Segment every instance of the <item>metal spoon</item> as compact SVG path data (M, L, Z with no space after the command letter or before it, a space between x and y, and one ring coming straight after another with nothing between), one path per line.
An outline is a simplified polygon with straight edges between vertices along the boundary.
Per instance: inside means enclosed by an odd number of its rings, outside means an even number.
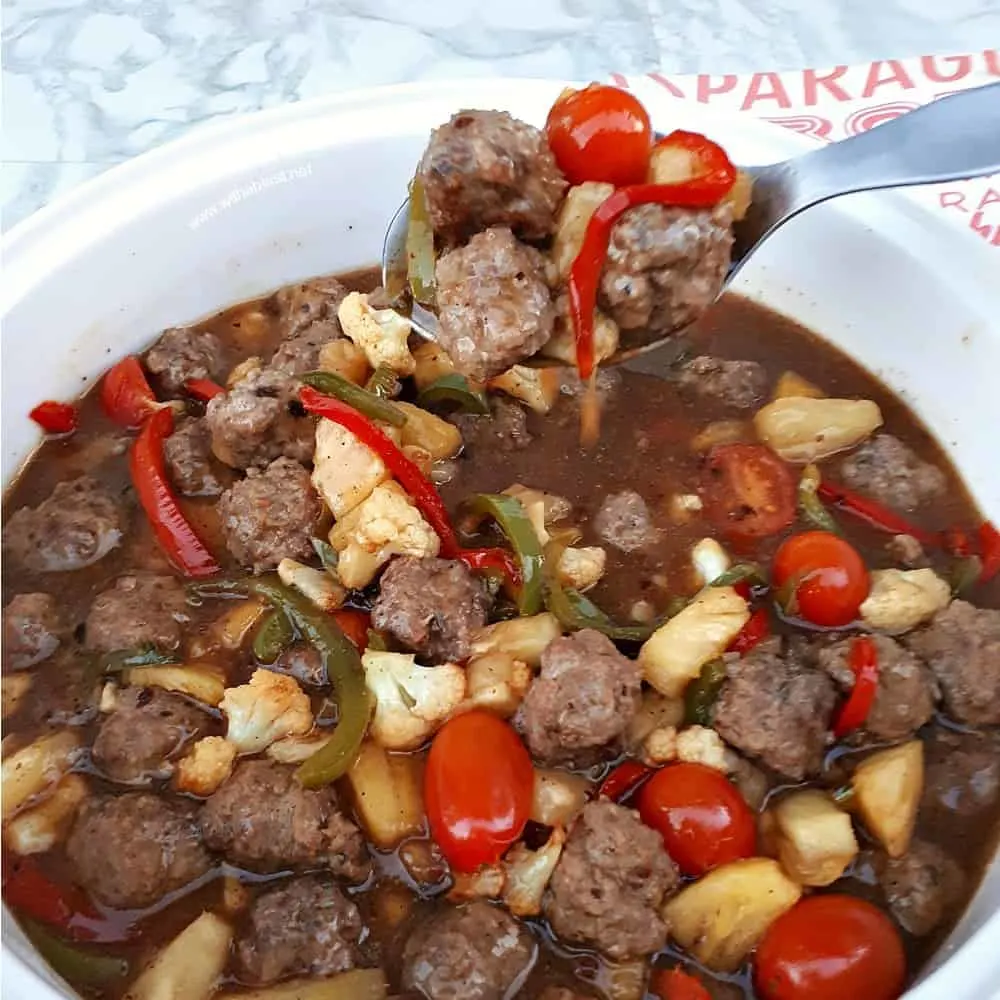
M753 197L747 216L735 225L732 261L723 289L752 256L755 250L787 221L807 208L841 195L877 189L951 181L1000 173L1000 82L944 97L873 129L782 162L741 168L753 177ZM385 237L382 262L383 284L392 294L406 288L406 259L405 244L409 205L408 199L394 215ZM675 331L623 332L618 352L603 364L614 364L645 352L673 338ZM411 320L416 333L435 341L438 322L434 314L414 302Z

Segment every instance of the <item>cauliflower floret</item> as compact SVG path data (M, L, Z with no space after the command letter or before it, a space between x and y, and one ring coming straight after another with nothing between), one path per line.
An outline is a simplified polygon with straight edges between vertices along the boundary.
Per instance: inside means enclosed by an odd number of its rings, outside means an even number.
M691 560L698 586L707 586L717 579L730 568L731 562L729 555L715 539L708 537L700 539L691 549Z
M285 764L299 764L308 759L328 742L331 737L329 730L322 730L302 736L294 736L288 737L271 744L266 751L266 755L277 762Z
M487 382L489 387L502 392L524 403L535 412L545 414L551 410L559 396L561 376L557 368L534 368L520 365L516 365Z
M236 746L228 740L218 736L210 736L198 740L177 764L174 779L174 787L179 791L203 797L211 795L230 775L238 751Z
M385 364L404 377L414 373L415 362L408 346L410 327L409 321L391 309L373 309L366 294L351 292L341 303L338 310L338 317L345 334L364 351L373 369Z
M861 619L871 628L893 634L906 632L929 620L950 603L951 595L949 585L930 568L907 570L894 569L876 570L871 573L871 590L860 608Z
M505 888L507 876L504 867L499 864L490 864L482 866L473 872L452 872L453 884L446 897L450 902L459 903L486 898L498 898Z
M334 526L329 535L330 544L339 552L338 570L343 584L351 590L365 586L373 579L378 569L393 555L407 555L417 557L437 556L440 544L439 537L403 489L396 482L387 482L376 487L368 498Z
M667 506L667 513L673 523L679 525L688 524L703 508L703 501L699 495L691 493L689 494L675 494L671 496Z
M466 696L466 679L464 671L458 666L450 663L432 667L424 667L416 664L414 655L368 649L362 658L368 688L376 697L376 707L370 730L374 741L387 750L411 750L420 746L459 706Z
M519 917L536 916L541 912L543 895L560 858L566 837L562 828L557 826L552 831L546 844L536 851L531 851L522 842L515 845L505 858L506 880L502 895L503 901L512 914Z
M676 755L679 760L691 763L698 763L728 774L730 761L725 744L715 730L710 728L694 725L685 728L676 734Z
M336 518L342 518L366 499L378 485L391 477L380 457L351 433L332 421L321 419L317 427L312 483Z
M678 735L676 727L672 725L657 727L647 734L642 743L642 755L644 762L652 766L656 766L676 760L678 755L677 749Z
M283 583L297 590L321 610L330 612L340 608L346 596L345 588L327 571L314 568L288 558L283 558L277 568L278 576Z
M258 668L252 675L248 684L226 689L220 707L228 721L227 738L240 753L254 753L263 750L270 744L284 737L309 732L314 723L309 699L293 678Z
M4 838L7 847L15 853L22 856L47 852L63 840L72 824L77 811L88 793L87 781L80 775L71 772L61 780L48 798L12 819L6 828Z
M559 559L557 570L559 579L564 585L582 592L594 586L604 574L607 558L605 550L599 546L575 548L571 547L564 549Z
M532 681L532 671L526 663L506 653L488 653L470 661L466 666L467 686L467 696L471 705L488 710L504 718L510 717L518 708Z

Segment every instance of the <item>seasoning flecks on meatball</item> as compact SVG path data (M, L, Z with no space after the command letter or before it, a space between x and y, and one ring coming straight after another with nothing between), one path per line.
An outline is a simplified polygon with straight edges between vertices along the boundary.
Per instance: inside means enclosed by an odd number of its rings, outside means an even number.
M182 639L182 624L189 619L186 595L183 587L177 579L166 575L136 574L117 578L113 587L100 593L93 602L86 623L86 644L91 649L106 653L149 646L165 650L177 649Z
M218 380L223 374L223 355L221 342L214 334L192 328L182 327L165 330L157 342L148 352L145 359L146 368L157 377L164 390L170 394L181 394L187 381L198 379Z

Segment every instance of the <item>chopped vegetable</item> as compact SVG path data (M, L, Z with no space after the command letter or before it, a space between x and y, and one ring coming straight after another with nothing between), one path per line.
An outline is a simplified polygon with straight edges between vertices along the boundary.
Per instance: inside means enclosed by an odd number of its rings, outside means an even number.
M77 428L79 419L78 409L75 405L48 400L39 404L32 409L29 414L30 419L40 426L46 434L59 435L72 433Z
M821 484L821 479L818 467L810 462L803 470L798 487L798 503L799 511L803 519L814 528L834 534L841 534L839 527L833 517L820 499L817 492Z
M177 653L173 651L167 651L161 650L150 644L127 650L119 650L108 653L101 657L100 664L101 672L105 674L119 673L131 667L155 665L173 664L177 662Z
M329 420L321 420L317 426L312 483L336 518L342 518L369 497L375 488L390 478L390 474L378 452L363 443L356 435Z
M614 802L618 803L625 799L647 779L654 773L654 769L635 760L627 760L614 767L601 783L598 792L598 797L609 799Z
M348 592L329 572L311 567L291 559L285 558L278 563L277 572L280 580L287 586L293 587L310 600L319 610L329 612L336 611L344 602Z
M384 974L379 969L354 969L325 979L314 978L291 980L278 985L217 995L213 1000L384 1000L389 995Z
M218 736L209 736L196 741L185 756L177 763L174 779L174 787L179 791L203 797L211 795L230 775L238 752L237 746L228 740Z
M499 897L503 891L507 881L506 868L500 864L482 865L473 872L456 872L452 874L453 885L445 897L449 902L456 903L467 902L477 899L494 899Z
M425 341L417 346L413 353L416 367L413 378L419 392L429 387L444 376L455 373L454 365L448 353L438 344L432 341ZM423 404L418 397L418 404Z
M371 642L372 635L378 635L371 630L371 618L369 614L355 609L339 609L333 613L333 617L344 634L361 653L367 648L381 648Z
M930 568L903 570L892 568L872 571L870 592L860 607L860 617L869 628L892 634L907 632L928 621L947 606L951 599L951 586Z
M406 238L407 280L413 299L422 305L433 308L436 301L435 256L434 235L422 179L417 173L409 184L409 212Z
M645 766L656 767L675 761L677 756L678 730L673 724L656 728L649 732L642 742L641 753L641 759Z
M839 808L827 793L816 789L803 789L783 797L765 813L762 824L768 844L768 853L774 853L789 876L800 884L808 886L826 886L840 878L859 851L849 815Z
M354 291L348 294L341 302L338 308L338 318L345 334L364 351L373 370L385 365L404 377L415 371L415 363L408 346L410 322L392 309L374 309L370 304L368 295Z
M568 827L586 804L591 785L584 777L561 770L535 769L530 817L534 822L551 827L559 826Z
M294 640L294 630L283 612L277 609L272 609L262 621L254 637L252 649L255 658L258 662L268 665L275 663L279 657L291 644Z
M491 389L498 390L522 402L536 413L547 414L552 408L559 397L561 381L559 370L553 367L529 367L521 365L516 365L491 379L488 384Z
M211 632L226 650L240 650L250 632L266 612L266 605L258 600L246 600L238 603L232 608L226 610L213 624Z
M557 567L557 573L563 586L582 593L596 585L603 576L607 562L607 552L599 546L577 547L571 546L563 549Z
M672 698L682 695L688 683L698 677L704 665L723 654L749 619L750 613L746 601L731 587L709 587L694 598L685 608L656 630L640 649L639 660L645 679L662 694Z
M418 406L426 409L445 405L463 412L484 415L488 415L490 411L486 393L471 388L466 377L450 371L440 376L420 390L417 400Z
M388 753L375 743L366 740L346 775L360 821L371 840L382 850L392 849L407 837L420 835L423 831L424 815L422 784L422 764L418 758Z
M65 838L80 805L86 797L88 790L87 782L81 775L70 773L61 779L49 796L39 804L20 813L9 822L4 833L4 841L7 847L15 853L22 856L48 852Z
M228 959L233 933L231 926L212 912L204 912L159 953L126 992L124 1000L206 1000L213 995L218 979L222 974Z
M172 432L174 424L172 409L157 409L146 421L132 447L129 460L132 481L139 501L149 520L158 543L175 567L189 577L205 577L219 572L219 565L186 519L170 485L165 466L163 444Z
M358 386L365 385L371 368L364 351L351 341L345 338L338 338L323 345L320 349L317 364L320 370L334 373Z
M301 381L321 393L338 399L373 420L377 420L395 427L402 427L407 422L406 414L396 405L379 394L360 387L338 374L328 371L312 371L301 376ZM382 369L388 371L395 377L393 369Z
M190 379L184 383L184 388L186 392L194 398L198 400L206 403L217 396L225 393L226 389L209 379Z
M1000 531L990 522L985 522L978 528L978 537L982 567L980 578L980 583L986 583L993 579L1000 571Z
M271 743L289 735L301 735L310 731L313 725L313 716L309 699L294 678L258 668L246 684L226 689L219 706L228 720L226 739L241 753L255 753L263 750Z
M365 383L364 390L384 400L392 400L400 394L402 386L398 375L391 367L384 365L375 370Z
M627 746L634 747L640 745L650 733L665 727L677 727L683 723L685 715L685 704L681 698L668 698L654 690L645 690L640 705L629 727L627 734Z
M879 840L891 858L901 858L908 849L923 789L924 777L924 752L922 740L911 741L879 751L865 758L857 767L852 777L852 786L855 792L853 803L870 832Z
M0 703L2 707L3 718L6 719L14 715L29 692L32 685L32 675L23 672L15 674L5 675L0 679Z
M490 653L471 659L466 665L465 671L467 680L466 700L468 704L488 710L503 718L508 718L516 712L532 681L532 671L528 665L507 653Z
M663 969L654 969L650 983L649 991L661 1000L712 1000L711 996L696 976L679 968Z
M558 213L550 257L555 278L560 283L568 278L572 265L582 246L588 224L596 209L614 193L614 184L597 181L586 181L569 188Z
M762 607L754 610L749 619L740 632L727 648L727 652L745 654L771 635L771 616L767 608Z
M719 543L713 538L707 537L699 540L691 549L691 560L698 585L705 586L712 585L723 576L731 566L731 560L729 556Z
M814 462L855 446L863 441L883 424L880 408L873 401L867 400L796 397L787 397L770 402L754 416L754 425L759 438L786 461L800 463Z
M101 405L107 416L121 426L131 429L139 428L150 416L169 408L169 404L157 402L137 356L129 356L116 364L105 374L101 386Z
M938 545L939 536L914 524L878 502L862 496L841 486L824 481L818 487L817 494L820 499L858 517L873 527L891 534L905 534L910 535L926 546Z
M773 922L797 903L802 889L784 874L776 860L756 857L736 861L720 866L684 888L663 906L663 915L673 938L705 966L719 972L733 972L759 942Z
M99 933L100 915L84 892L72 884L56 884L42 871L35 859L19 858L4 864L3 896L7 905L25 915L59 931L75 940L98 940L107 936Z
M39 953L56 973L71 983L95 987L105 987L125 978L129 973L130 965L127 959L103 952L91 951L70 944L53 934L40 923L29 919L22 919L21 923L26 935Z
M508 910L517 917L538 916L541 912L544 893L561 855L565 839L565 831L557 825L551 832L547 842L537 850L531 851L522 843L516 844L507 854L504 864L506 878L502 893L502 899Z
M53 787L72 766L80 746L79 737L72 731L57 731L41 737L27 746L4 758L2 764L2 816L5 821L13 816L32 799Z
M732 755L719 735L714 729L697 724L685 727L676 734L675 743L675 755L678 760L687 763L699 764L725 774L729 772Z
M453 424L430 412L410 403L400 402L395 404L407 418L401 432L401 442L404 448L416 447L423 448L433 462L454 457L462 449L462 438L459 429Z
M825 398L825 393L815 385L794 371L786 370L778 377L772 396L773 400L791 397L808 398Z
M689 684L684 691L685 714L684 719L688 725L711 726L716 699L727 676L725 660L718 658L710 661L703 666L698 677ZM734 643L746 632L746 625L734 641ZM753 622L753 615L747 625Z
M752 442L754 438L753 426L746 421L736 420L722 420L710 423L692 438L690 445L692 451L699 453L707 453L717 446Z
M218 706L223 698L225 687L225 675L222 670L212 664L186 664L181 665L143 666L130 667L122 672L122 679L125 684L144 687L157 687L170 691L180 692L208 705Z
M551 642L562 635L563 631L557 618L548 611L537 615L515 618L488 626L479 631L474 638L471 646L472 656L477 657L496 652L505 653L535 668L539 666L542 653Z

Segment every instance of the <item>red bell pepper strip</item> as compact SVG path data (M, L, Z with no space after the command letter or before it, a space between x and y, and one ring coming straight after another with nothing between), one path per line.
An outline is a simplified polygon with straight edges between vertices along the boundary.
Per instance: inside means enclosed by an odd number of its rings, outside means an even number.
M833 725L834 736L839 739L848 733L863 726L870 712L877 692L879 675L877 647L871 637L863 636L854 639L849 654L849 665L855 677L854 686L848 699L842 707Z
M105 374L101 388L101 404L106 414L119 425L132 429L139 428L148 417L170 405L157 401L137 357L129 356L116 364Z
M98 924L102 918L85 893L71 885L58 885L48 878L33 859L24 858L7 862L3 886L4 901L12 907L76 940L93 940L98 936L97 932L86 924Z
M190 379L184 383L184 388L186 392L194 398L198 400L206 403L216 396L225 393L226 389L222 386L209 379Z
M877 529L893 534L909 534L925 545L934 546L941 543L941 533L929 531L916 525L877 501L867 498L844 487L821 481L817 489L817 494L823 501L834 505L866 522Z
M688 142L699 138L702 152L699 158L706 169L704 173L689 180L674 184L640 184L619 188L598 207L589 221L581 247L571 266L568 287L570 311L575 337L577 367L581 380L589 380L594 368L594 314L600 277L604 266L612 227L619 217L627 210L638 205L651 203L690 208L711 208L718 204L732 188L738 173L723 151L704 137L689 133L675 133L662 141L666 144L679 135L674 141L687 147Z
M163 444L173 431L173 410L166 408L157 411L146 421L130 452L130 474L139 500L152 526L158 542L172 563L188 577L206 577L219 572L219 565L184 516L169 483L163 453Z
M761 607L753 611L750 617L740 632L728 646L727 651L742 654L747 653L771 634L770 616L766 608Z
M440 549L442 557L463 561L472 571L501 571L510 589L516 589L520 582L520 570L512 554L504 549L464 549L459 543L443 501L434 486L384 432L356 409L333 397L325 395L309 386L302 386L300 399L306 411L333 421L351 433L380 457L389 471L409 495L440 539Z
M36 405L30 412L28 416L48 434L69 434L78 427L79 415L75 405L49 400Z
M711 1000L711 996L706 988L697 977L679 968L654 970L650 983L650 992L662 1000Z
M632 760L627 760L613 768L601 783L598 793L598 797L605 798L617 803L623 799L654 773L654 768Z
M352 609L339 609L332 613L334 619L341 630L359 651L363 652L368 647L369 631L371 624L371 616L363 611Z
M978 529L979 554L982 564L982 569L979 579L980 584L988 582L1000 572L1000 531L990 522L984 522Z

